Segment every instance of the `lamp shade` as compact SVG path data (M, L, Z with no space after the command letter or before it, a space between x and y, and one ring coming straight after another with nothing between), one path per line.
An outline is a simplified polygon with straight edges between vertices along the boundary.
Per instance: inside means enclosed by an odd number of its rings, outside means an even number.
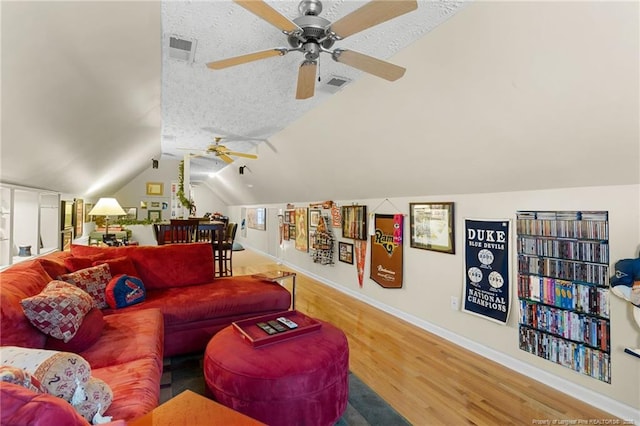
M109 216L126 215L126 213L119 204L115 198L100 198L96 204L91 210L88 214L92 216Z

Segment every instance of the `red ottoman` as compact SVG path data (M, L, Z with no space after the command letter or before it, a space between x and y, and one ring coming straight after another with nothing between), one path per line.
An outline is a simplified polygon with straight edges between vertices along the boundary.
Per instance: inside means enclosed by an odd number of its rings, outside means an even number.
M346 410L348 396L348 342L343 332L329 323L323 322L319 330L287 340L256 348L242 340L232 325L215 334L207 346L204 357L204 374L207 387L218 402L272 426L333 426Z

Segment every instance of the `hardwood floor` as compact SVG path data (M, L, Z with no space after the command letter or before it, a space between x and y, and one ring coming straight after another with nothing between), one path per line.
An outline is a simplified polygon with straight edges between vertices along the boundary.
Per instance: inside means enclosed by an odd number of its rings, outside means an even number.
M532 425L547 420L561 425L563 421L579 421L613 419L613 425L620 420L611 415L478 355L303 275L298 272L296 286L296 309L313 317L328 321L342 329L348 337L350 352L350 369L410 422L415 425ZM268 258L249 251L234 253L234 275L250 274L276 269L285 269Z

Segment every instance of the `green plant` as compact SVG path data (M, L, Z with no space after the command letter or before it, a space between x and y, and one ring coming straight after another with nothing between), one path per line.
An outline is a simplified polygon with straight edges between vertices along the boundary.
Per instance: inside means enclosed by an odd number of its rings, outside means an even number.
M118 219L115 223L122 225L148 225L152 224L156 222L149 219L135 219L129 218L123 217L125 218Z
M178 184L178 189L176 194L182 205L187 209L191 211L193 207L193 201L189 199L185 196L184 189L184 159L179 163Z

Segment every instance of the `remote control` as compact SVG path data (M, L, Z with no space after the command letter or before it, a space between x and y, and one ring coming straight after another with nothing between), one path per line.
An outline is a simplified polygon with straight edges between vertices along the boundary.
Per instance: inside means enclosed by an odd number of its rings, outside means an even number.
M275 320L270 320L272 321L268 321L268 325L269 325L279 332L283 332L288 330L288 329Z
M262 322L258 323L255 325L257 326L267 333L267 334L272 335L277 333L276 329L275 329L266 323Z
M285 317L280 317L276 319L278 320L277 321L283 324L289 328L292 329L297 328L298 326L296 323L289 319Z

